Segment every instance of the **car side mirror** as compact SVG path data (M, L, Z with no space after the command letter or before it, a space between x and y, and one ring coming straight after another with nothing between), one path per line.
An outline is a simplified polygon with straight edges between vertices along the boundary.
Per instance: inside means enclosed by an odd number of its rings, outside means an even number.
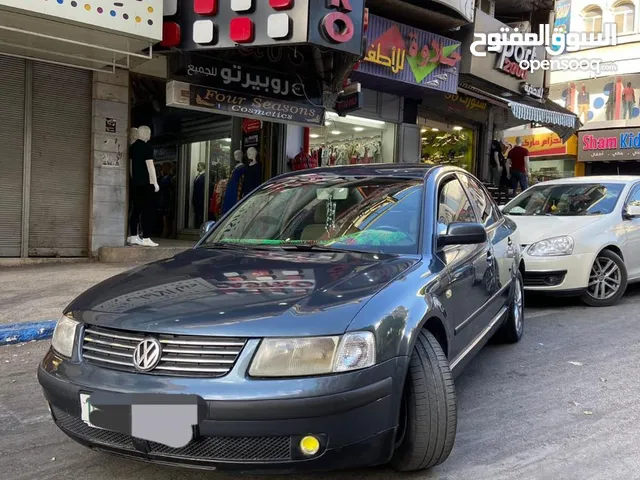
M476 223L470 223L463 222L459 223L453 223L448 226L446 233L439 235L438 240L438 247L443 247L449 245L459 245L480 244L487 241L487 232L483 225Z
M625 218L629 218L628 219L640 217L640 205L627 205L625 208L624 212Z
M203 223L200 230L200 234L201 238L205 236L212 229L216 222L214 221L208 221L204 223Z

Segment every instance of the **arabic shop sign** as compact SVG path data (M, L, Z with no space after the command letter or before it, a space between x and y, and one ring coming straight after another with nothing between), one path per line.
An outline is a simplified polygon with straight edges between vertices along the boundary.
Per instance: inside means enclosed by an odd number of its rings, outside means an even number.
M348 85L338 96L335 102L334 109L339 116L345 116L346 114L360 109L363 103L363 94L361 90L361 85L359 82L355 82Z
M572 136L565 144L556 133L541 133L537 134L520 136L523 141L523 145L529 152L530 157L536 157L562 155L576 155L576 137ZM517 137L504 137L505 144L515 145Z
M579 132L578 145L578 161L584 162L593 161L609 161L632 160L640 160L640 129L610 129L608 130Z
M204 86L190 85L190 105L221 113L248 118L263 119L276 122L298 124L306 126L319 126L324 124L324 108L301 103L297 103L281 100L275 100L264 96L245 93L239 93L210 88Z
M544 89L541 87L536 87L526 82L522 84L522 89L525 94L535 98L542 99L544 96Z
M309 2L309 34L308 38L310 43L356 55L361 53L364 24L364 0L317 0ZM255 0L259 3L266 0Z
M445 99L455 104L459 104L463 106L467 111L480 110L484 111L487 110L488 106L487 102L462 94L446 94Z
M370 40L363 59L357 66L357 72L424 87L449 93L456 93L458 82L458 65L461 59L460 49L461 43L453 40L370 14L367 35Z
M215 58L185 54L172 56L169 61L170 78L193 84L232 91L262 95L273 98L305 103L322 104L322 86L318 80L254 67L234 62L230 62Z

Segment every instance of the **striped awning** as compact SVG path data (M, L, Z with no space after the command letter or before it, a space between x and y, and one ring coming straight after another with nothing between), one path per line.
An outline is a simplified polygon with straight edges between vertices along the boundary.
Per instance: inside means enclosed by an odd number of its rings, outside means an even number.
M492 104L497 104L510 110L515 118L528 122L537 123L546 127L554 132L565 142L578 131L582 124L576 115L551 100L547 99L542 103L540 103L541 107L534 106L500 97L480 90L475 87L461 83L458 88L464 93L468 93L472 95L480 95L486 99L490 100Z

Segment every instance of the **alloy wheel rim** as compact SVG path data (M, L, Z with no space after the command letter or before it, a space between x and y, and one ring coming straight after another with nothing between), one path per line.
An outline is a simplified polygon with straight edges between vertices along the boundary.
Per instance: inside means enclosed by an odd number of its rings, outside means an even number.
M599 300L606 300L614 296L619 290L622 280L622 273L615 261L605 257L597 257L593 265L590 274L588 288L588 294L593 298Z
M519 279L515 279L515 286L513 310L514 321L516 330L520 335L523 327L523 295L521 283Z

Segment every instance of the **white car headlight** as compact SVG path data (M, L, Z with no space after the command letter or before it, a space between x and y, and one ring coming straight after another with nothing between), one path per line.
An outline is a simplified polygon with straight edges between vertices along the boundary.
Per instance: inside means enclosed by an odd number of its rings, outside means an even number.
M267 338L262 341L249 369L249 375L257 377L285 377L319 375L337 372L344 372L369 367L375 363L375 338L372 332L351 332L341 336L289 338Z
M62 316L57 323L52 338L52 348L61 355L70 358L71 356L72 358L77 329L80 323L66 316Z
M527 253L532 256L560 256L572 254L574 247L574 241L572 237L568 236L558 236L534 243L528 247Z

